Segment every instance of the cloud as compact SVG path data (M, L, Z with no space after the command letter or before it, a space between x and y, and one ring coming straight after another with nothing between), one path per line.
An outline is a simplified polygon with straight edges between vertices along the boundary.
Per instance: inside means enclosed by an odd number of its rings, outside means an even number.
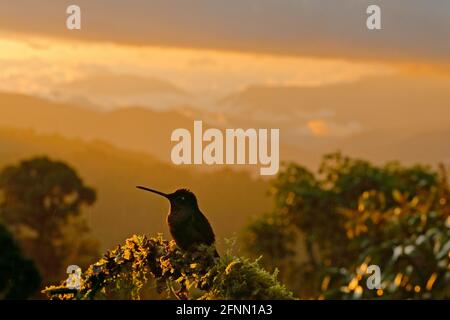
M155 107L161 107L176 104L209 105L221 98L246 87L258 85L315 87L335 83L353 82L368 76L382 76L397 72L397 68L391 64L348 61L340 59L324 59L243 53L198 49L183 49L168 47L131 46L100 42L68 41L57 40L50 37L0 35L0 89L31 94L42 93L47 97L53 97L52 92L60 97L70 93L76 100L89 98L91 104L100 103L112 107L116 104L136 104Z
M0 29L35 33L88 40L102 40L143 45L163 45L251 51L298 55L335 56L350 58L408 60L446 64L450 62L450 42L446 40L450 31L450 2L446 0L423 1L419 0L378 1L374 0L342 0L338 1L320 0L182 0L125 1L119 0L78 0L77 4L82 8L82 30L74 32L65 29L65 9L71 1L30 0L0 2ZM374 32L366 30L366 9L368 4L378 4L382 7L382 30Z
M321 137L347 137L355 134L362 133L363 129L362 125L356 121L352 121L347 123L341 123L333 122L329 120L319 119L315 119L307 122L308 133L314 136Z
M106 72L90 74L82 78L64 84L64 89L67 89L82 92L104 95L125 96L156 93L176 95L177 96L185 96L187 93L170 82L160 79L129 74L118 74L106 71Z
M217 65L219 63L215 60L207 57L202 57L198 58L195 58L190 60L188 64L191 67L213 67Z

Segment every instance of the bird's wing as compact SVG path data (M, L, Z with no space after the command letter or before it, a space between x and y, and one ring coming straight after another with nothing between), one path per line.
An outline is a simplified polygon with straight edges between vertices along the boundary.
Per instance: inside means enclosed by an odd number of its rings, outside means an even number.
M208 245L212 245L215 241L215 236L211 226L209 222L206 217L202 214L200 213L201 214L197 214L193 220L193 227L192 229L193 233L193 237L200 243L204 243Z

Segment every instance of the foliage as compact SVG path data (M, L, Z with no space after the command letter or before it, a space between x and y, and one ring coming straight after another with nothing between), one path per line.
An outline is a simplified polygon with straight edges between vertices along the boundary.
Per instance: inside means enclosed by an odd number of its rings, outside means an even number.
M65 163L42 157L23 161L18 164L6 167L0 174L0 215L8 229L13 233L27 257L32 258L38 267L44 283L48 283L62 276L65 272L65 268L76 260L78 263L96 259L98 243L88 236L89 229L81 216L81 208L85 205L92 205L96 199L96 194L94 190L86 186L76 172Z
M174 242L165 240L160 236L153 238L135 235L131 238L126 240L125 244L107 252L101 260L89 267L87 271L82 274L80 290L68 289L66 280L59 286L50 286L43 291L52 299L140 299L142 290L151 284L151 279L156 279L156 290L161 293L165 291L169 297L181 299L292 299L292 294L276 280L276 273L271 274L261 268L256 260L252 262L247 259L233 256L229 252L221 258L214 258L214 247L201 246L191 251L181 251Z
M264 255L263 261L267 267L280 266L281 276L296 291L303 297L354 298L382 297L387 298L450 298L450 267L449 262L450 240L450 204L449 187L443 167L440 174L424 166L403 167L397 163L389 163L383 167L375 166L366 161L351 159L337 153L325 156L317 176L301 166L293 164L287 165L274 182L272 190L275 200L275 209L269 221L265 215L247 228L248 250L257 255ZM367 266L376 263L381 269L381 290L368 290L365 285ZM300 243L307 255L301 259L293 253ZM289 236L289 241L277 242L280 235ZM278 243L282 247L274 253L273 243ZM282 219L283 224L273 223Z
M37 269L32 261L23 257L21 250L14 241L12 236L4 226L0 224L0 298L7 299L25 299L31 296L40 286L40 277Z

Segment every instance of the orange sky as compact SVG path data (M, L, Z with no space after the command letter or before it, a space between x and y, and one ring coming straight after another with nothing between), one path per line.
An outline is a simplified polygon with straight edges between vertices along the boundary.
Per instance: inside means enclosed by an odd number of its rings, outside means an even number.
M202 49L187 49L168 47L140 46L61 40L45 37L4 34L0 35L0 62L2 69L0 76L0 90L46 95L65 86L65 90L70 91L73 82L111 74L126 75L163 80L190 96L183 96L183 102L205 102L204 97L219 99L238 90L254 85L283 86L295 86L308 87L355 81L363 77L372 76L383 76L395 73L396 69L392 64L372 62L351 61L330 58L289 57L265 54L236 53ZM130 95L114 102L128 104L145 102L145 97L134 96ZM110 83L110 92L103 92L114 94L117 89L114 84ZM105 76L103 81L111 81Z
M126 106L141 106L160 110L174 107L183 108L184 113L204 117L208 111L221 125L234 116L241 126L274 125L285 126L285 134L293 139L303 135L321 137L347 137L373 129L366 122L375 117L362 114L353 118L353 110L366 109L376 115L377 107L369 101L380 99L387 111L392 107L395 112L406 111L414 104L416 108L438 110L447 98L444 92L449 84L450 44L447 40L450 29L448 2L426 3L414 0L383 3L383 31L371 32L365 28L365 9L369 1L348 0L337 2L307 0L299 2L287 0L259 0L219 2L215 0L189 3L177 0L171 2L156 0L151 2L110 0L84 1L76 1L82 8L82 31L70 31L65 28L66 8L70 1L22 1L0 5L0 91L18 92L105 110ZM359 92L343 85L363 83L376 78L366 105L365 97L351 98ZM417 95L419 87L429 106L403 100L409 84ZM304 88L325 88L338 98L322 97L300 90ZM284 88L297 90L295 97L276 93ZM239 104L243 101L252 105L249 112ZM277 105L271 104L267 97L277 100ZM252 115L235 114L236 109ZM436 125L431 120L426 129Z
M195 1L177 0L126 1L118 0L77 0L76 4L82 8L82 30L73 33L65 28L66 8L75 2L68 0L55 1L51 0L0 1L0 30L62 37L68 39L76 39L145 45L154 45L272 53L287 55L314 56L401 61L406 60L423 63L450 64L450 43L447 39L450 32L450 2L443 0L424 1L418 0L375 1L371 0L342 0L338 1L320 0L245 0L199 0ZM378 3L382 10L382 31L370 32L366 29L367 6Z

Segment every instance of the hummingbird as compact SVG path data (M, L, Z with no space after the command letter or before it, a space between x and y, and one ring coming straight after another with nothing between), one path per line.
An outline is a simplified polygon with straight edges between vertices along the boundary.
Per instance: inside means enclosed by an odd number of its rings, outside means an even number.
M169 212L167 217L167 221L170 232L178 247L185 251L190 250L201 244L204 244L208 246L213 246L215 242L215 236L212 228L208 220L199 208L196 196L192 192L187 189L179 189L172 193L167 194L156 190L141 186L137 186L137 188L143 190L151 192L161 196L169 200L170 204ZM218 257L217 251L215 251L215 256Z

